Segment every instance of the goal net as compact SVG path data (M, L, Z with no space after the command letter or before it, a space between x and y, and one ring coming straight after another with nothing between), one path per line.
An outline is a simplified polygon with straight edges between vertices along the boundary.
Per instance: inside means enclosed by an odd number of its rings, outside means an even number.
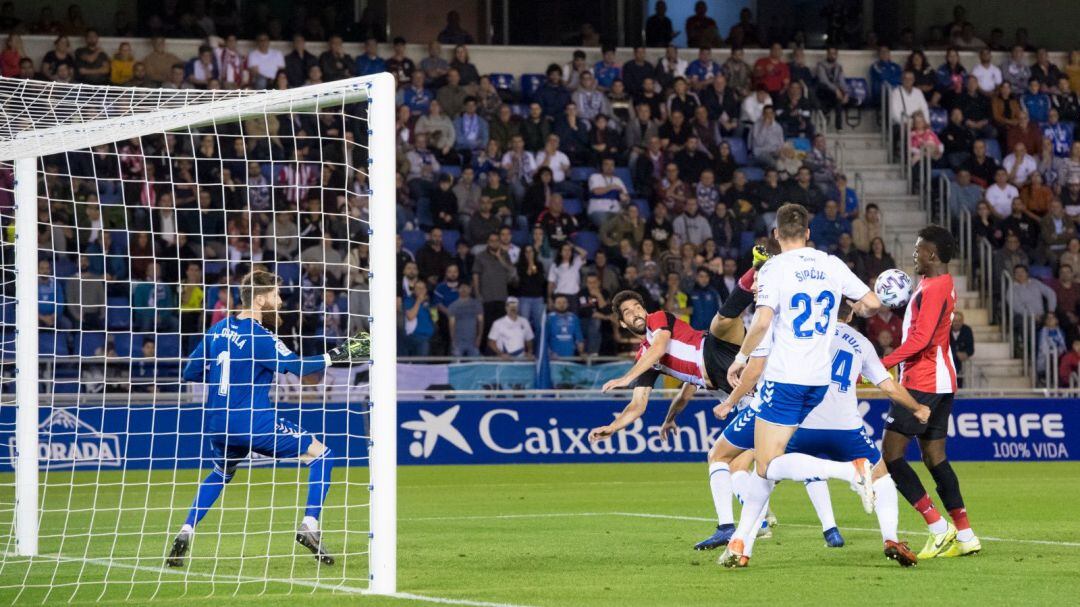
M395 592L396 499L394 78L382 74L296 89L269 91L159 90L60 84L0 78L0 260L2 264L0 393L0 595L21 602L120 600L318 591ZM266 270L280 279L281 308L262 322L275 337L268 403L274 444L228 439L225 460L207 404L207 383L185 380L185 367L210 327L241 312L240 280L252 270ZM289 356L320 357L358 332L371 333L371 361L353 360L300 376L281 372ZM202 510L183 560L167 567L166 556L215 477L221 497ZM296 537L314 504L322 546L335 563L321 563ZM305 433L327 446L324 461L308 462L285 440ZM215 391L250 395L244 407L258 407L256 379L235 393L226 352Z

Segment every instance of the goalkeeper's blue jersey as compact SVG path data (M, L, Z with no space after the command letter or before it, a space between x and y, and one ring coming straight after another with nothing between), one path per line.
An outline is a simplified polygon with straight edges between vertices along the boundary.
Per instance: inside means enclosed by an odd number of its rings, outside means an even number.
M304 375L320 371L328 366L328 357L324 355L302 358L298 356L261 324L253 320L229 317L218 322L210 328L192 353L183 373L185 381L206 382L205 422L209 431L239 434L265 431L264 425L272 428L276 419L270 393L276 372Z

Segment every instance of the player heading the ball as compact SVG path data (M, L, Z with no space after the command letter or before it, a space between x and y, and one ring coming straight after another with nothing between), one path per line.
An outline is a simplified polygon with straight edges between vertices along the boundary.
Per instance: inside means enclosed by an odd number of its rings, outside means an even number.
M292 373L299 376L320 372L333 364L365 361L370 357L370 336L361 332L325 354L301 358L293 352L266 327L275 328L282 303L279 277L266 271L253 271L244 278L240 287L241 311L214 324L197 345L183 371L183 380L206 383L204 431L209 438L214 460L213 469L200 485L190 511L174 542L166 562L171 567L182 566L191 544L196 526L217 500L226 485L233 479L237 466L253 452L275 458L297 458L309 468L308 491L304 518L296 534L296 541L312 552L320 562L333 565L334 559L322 546L318 520L330 485L333 465L332 450L296 424L276 414L276 407L270 396L276 373Z

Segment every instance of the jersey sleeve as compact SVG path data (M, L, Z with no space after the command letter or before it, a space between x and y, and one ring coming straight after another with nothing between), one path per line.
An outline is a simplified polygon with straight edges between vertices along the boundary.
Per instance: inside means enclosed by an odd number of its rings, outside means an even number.
M869 340L860 334L857 334L860 344L860 349L862 353L862 363L861 374L876 387L891 377L886 368L881 361Z
M253 339L252 347L255 363L267 369L280 373L291 373L301 376L321 371L329 366L329 358L327 354L301 358L279 339L271 334L265 328L257 327Z
M658 369L652 368L647 370L637 377L628 387L631 389L642 387L649 388L653 388L660 373Z
M757 288L756 305L770 308L775 312L779 312L780 292L780 271L779 264L773 260L767 262L758 270L756 278L757 282Z
M857 301L861 299L870 291L870 287L857 277L851 269L841 260L834 256L830 256L840 279L840 291L843 296L853 301Z
M205 380L207 366L206 353L206 337L204 336L198 343L194 351L190 354L189 359L184 368L182 374L183 380L191 382L204 382Z
M773 344L772 333L773 332L772 325L770 325L760 343L752 352L750 356L753 358L764 357L769 356Z
M647 316L646 321L647 328L652 331L665 330L673 333L676 319L672 314L662 311L658 311L652 313Z

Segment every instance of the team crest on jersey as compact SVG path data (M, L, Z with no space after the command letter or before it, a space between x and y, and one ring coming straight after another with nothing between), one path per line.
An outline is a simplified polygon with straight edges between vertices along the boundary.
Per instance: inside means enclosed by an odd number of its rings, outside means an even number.
M279 339L275 338L275 347L278 354L282 356L288 356L292 353L288 346Z

